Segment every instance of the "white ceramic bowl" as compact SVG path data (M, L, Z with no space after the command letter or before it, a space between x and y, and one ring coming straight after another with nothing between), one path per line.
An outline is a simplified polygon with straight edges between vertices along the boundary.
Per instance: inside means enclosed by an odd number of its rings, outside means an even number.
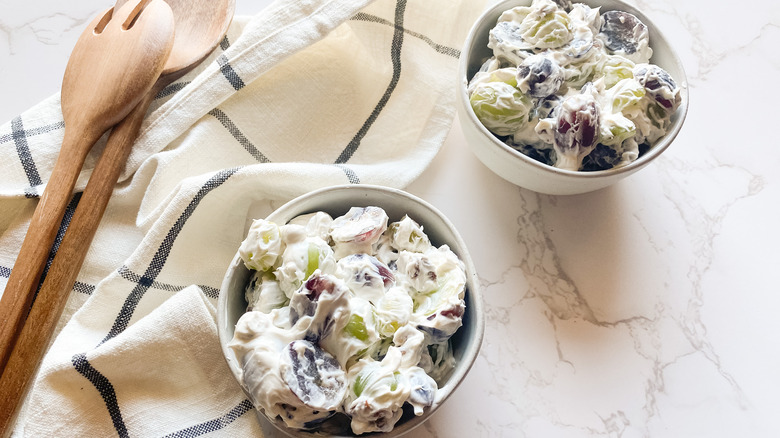
M610 170L587 172L562 170L537 161L515 150L498 139L478 120L469 103L467 84L492 52L487 46L489 32L502 12L517 6L529 6L532 0L505 0L488 9L474 24L467 37L460 56L457 83L457 102L460 125L469 146L475 155L489 168L503 178L519 186L541 193L559 195L585 193L606 187L644 167L666 150L680 131L688 110L688 85L682 63L659 29L640 11L620 0L593 0L579 1L594 8L601 7L601 13L610 10L619 10L635 14L649 29L650 45L654 53L650 61L667 71L681 88L681 104L673 116L671 126L667 134L638 159L626 166Z
M432 243L438 246L447 243L465 264L467 277L465 300L466 306L462 327L453 335L454 354L457 362L455 370L438 392L433 406L422 415L402 418L391 432L370 436L396 437L406 433L423 423L452 393L466 375L478 355L484 332L484 321L481 292L477 275L465 244L451 222L440 212L430 204L401 190L369 185L347 185L321 189L301 196L287 203L268 216L268 220L282 224L301 214L324 211L335 217L343 215L353 206L377 206L386 210L391 222L399 220L406 214L423 226ZM240 383L240 368L233 352L226 344L232 339L236 322L248 307L243 293L250 274L237 253L227 271L221 287L217 312L218 333L223 354L232 373ZM312 437L312 433L288 429L280 419L269 419L257 411L262 423L268 420L281 432L294 437Z

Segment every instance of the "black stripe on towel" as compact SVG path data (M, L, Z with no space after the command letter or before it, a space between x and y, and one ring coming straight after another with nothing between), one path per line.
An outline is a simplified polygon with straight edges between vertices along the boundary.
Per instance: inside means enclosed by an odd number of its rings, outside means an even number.
M392 77L386 91L377 104L362 126L336 160L336 164L342 164L348 162L358 148L361 142L389 100L399 81L401 72L401 50L403 42L404 33L403 26L404 14L407 2L404 0L398 0L396 5L395 14L394 33L391 45L391 58L393 69Z
M421 40L430 46L437 52L455 58L459 58L460 52L458 49L436 43L430 38L418 32L415 32L404 28L404 32L408 35ZM357 21L363 21L381 24L389 26L393 26L393 23L380 17L363 12L359 12L350 19Z
M348 167L344 165L338 164L336 164L336 168L337 167L343 171L347 177L349 182L352 184L360 184L360 180L356 173L351 169Z
M108 410L114 426L119 436L123 438L129 437L128 432L118 405L116 394L113 386L104 375L95 369L87 360L85 353L73 355L72 362L76 370L94 385L100 394L104 401Z
M95 291L96 286L81 282L76 281L72 290L86 295L90 295ZM4 266L0 266L0 277L5 278L10 278L11 268ZM215 294L218 295L218 290Z
M81 293L87 295L91 295L94 291L96 287L96 286L77 281L74 284L73 291Z
M218 418L204 422L164 436L163 438L193 438L222 429L253 408L253 406L249 400L245 399L226 414Z
M27 138L43 134L64 128L64 121L59 121L59 122L46 125L36 128L28 129L17 133L13 133L8 134L0 135L0 143L5 143L10 141L14 139L14 135L23 134Z
M157 277L165 264L177 237L195 209L207 194L220 186L238 170L237 168L220 171L207 181L197 193L169 231L157 250L150 264L132 291L127 297L123 306L107 336L102 340L101 344L120 334L127 328L137 306L146 291L154 284Z
M24 130L23 123L21 117L16 117L11 122L11 136L15 144L18 156L31 188L41 184L42 182L28 145L27 139L27 135ZM33 197L37 195L30 189L25 196L29 197Z
M186 87L190 82L177 82L179 83L174 83L167 86L160 91L155 97L155 99L158 99L170 96L175 94L179 91Z
M177 237L185 224L204 197L214 189L220 186L238 170L237 168L220 171L208 180L195 195L185 210L171 228L155 254L148 268L126 300L109 333L100 343L104 343L119 334L126 329L138 304L146 291L151 286L162 269ZM122 437L128 437L127 428L122 417L113 386L108 379L97 370L87 361L86 353L73 355L72 362L76 370L91 382L98 391L103 399L118 435Z
M177 292L182 290L189 286L179 285L174 285L172 284L159 282L155 280L150 284L149 288L173 292ZM143 277L137 273L133 272L126 266L122 266L118 271L119 275L124 279L136 283L140 283ZM210 298L217 299L219 294L219 289L210 286L202 285L197 285L203 290L204 294Z
M215 108L208 112L208 114L216 118L223 126L244 148L248 152L259 162L264 163L269 163L270 161L263 153L258 150L255 146L241 131L223 111L217 108Z
M230 47L230 42L227 35L225 35L223 39L221 41L219 45L221 49L221 50L225 51L226 50Z
M245 84L229 63L228 59L224 54L217 57L217 62L220 66L220 70L224 76L233 87L235 90L239 90L245 86Z

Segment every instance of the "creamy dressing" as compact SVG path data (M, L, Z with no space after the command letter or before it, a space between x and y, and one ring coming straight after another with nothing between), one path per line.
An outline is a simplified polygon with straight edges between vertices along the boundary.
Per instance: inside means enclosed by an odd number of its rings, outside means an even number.
M534 0L530 6L519 6L503 12L490 32L488 46L494 53L469 82L467 90L472 108L485 127L512 147L541 162L568 170L602 170L626 165L634 161L665 134L671 123L671 117L681 102L680 89L666 71L649 63L652 53L647 26L632 14L620 11L604 12L581 3L555 2L548 0Z
M347 416L354 434L390 431L403 414L405 404L418 416L433 404L439 384L445 381L456 364L449 340L462 324L466 278L464 265L447 245L434 247L420 225L408 217L388 225L388 215L379 207L355 207L343 216L334 219L322 212L298 217L283 226L262 219L254 221L239 253L246 266L254 271L246 289L248 310L238 321L230 347L235 353L242 369L242 382L256 406L272 418L279 418L290 428L316 430L338 416Z

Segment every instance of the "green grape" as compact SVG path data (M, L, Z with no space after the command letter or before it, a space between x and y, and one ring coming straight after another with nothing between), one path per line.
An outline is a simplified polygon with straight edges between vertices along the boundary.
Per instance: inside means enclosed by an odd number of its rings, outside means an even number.
M609 90L608 97L609 101L608 102L612 113L618 113L631 106L639 103L646 94L645 89L639 82L633 79L624 79L617 83L614 87Z
M314 243L309 243L307 254L308 258L307 266L305 274L304 279L308 279L314 272L319 266L319 261L320 253L318 248Z
M656 128L663 129L666 123L668 123L668 113L666 109L659 104L655 103L652 103L647 106L646 114L651 122Z
M489 73L487 82L503 82L513 87L517 87L517 69L514 67L507 67L505 68L498 69Z
M353 387L353 391L356 396L359 397L361 396L372 374L373 374L370 369L364 373L358 374L355 379Z
M239 253L243 261L247 268L261 271L265 271L271 269L275 265L283 247L279 228L275 223L262 219L253 221L245 239L243 240L239 249Z
M361 365L365 364L355 377L352 389L355 396L359 397L369 390L368 397L371 398L375 397L376 393L382 393L382 387L386 387L392 392L397 391L400 381L400 372L396 370L390 370L383 366L382 362L362 362Z
M398 387L399 381L400 372L396 370L393 374L393 379L390 385L390 391L396 391Z
M529 112L534 107L531 99L511 85L504 82L486 82L477 85L470 97L471 106L479 120L492 132L497 135L504 136L510 135L522 127L527 121Z
M636 125L629 119L619 113L617 114L603 115L601 119L600 134L600 143L609 146L614 146L622 144L626 140L636 135Z
M597 67L598 75L602 78L605 88L609 89L622 80L629 79L634 77L633 70L635 64L631 61L619 55L609 55L604 57Z
M505 11L499 16L498 23L509 22L513 22L520 23L529 15L534 11L532 7L526 6L519 6L512 8Z
M547 49L560 47L572 40L572 25L571 20L566 12L558 8L555 4L550 1L539 1L533 5L533 12L524 17L520 25L519 30L523 39L538 49Z
M376 312L376 327L381 336L392 337L397 330L402 326L408 323L413 309L413 300L403 288L394 287L388 290L382 299L377 303Z
M348 322L344 329L344 332L364 342L367 342L369 338L367 328L363 317L358 314L353 313L350 317Z

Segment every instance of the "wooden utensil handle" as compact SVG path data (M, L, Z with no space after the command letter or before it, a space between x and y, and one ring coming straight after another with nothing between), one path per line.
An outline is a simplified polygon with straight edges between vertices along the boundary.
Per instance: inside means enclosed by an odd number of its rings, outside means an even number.
M0 433L1 438L11 428L23 400L33 381L74 284L77 276L119 176L125 164L146 112L154 94L149 93L138 106L118 125L112 130L105 148L88 182L66 232L18 338L0 379Z
M66 127L62 147L48 183L32 217L28 230L0 301L0 374L5 369L8 358L27 315L55 238L66 208L71 199L75 184L89 148L83 146L86 142L93 145L102 133L98 133Z

